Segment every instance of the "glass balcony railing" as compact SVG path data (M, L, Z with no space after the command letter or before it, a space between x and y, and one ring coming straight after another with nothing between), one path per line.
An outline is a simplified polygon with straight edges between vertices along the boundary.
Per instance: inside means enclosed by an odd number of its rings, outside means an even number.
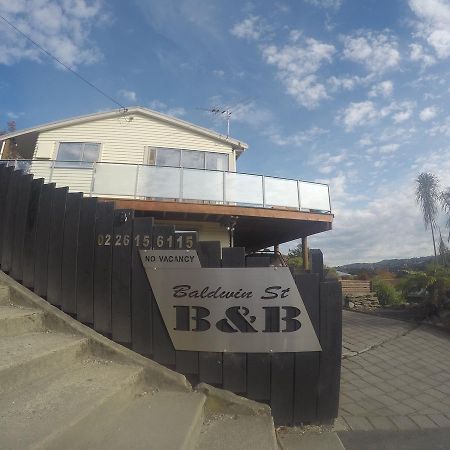
M6 164L24 172L33 174L35 178L44 178L46 182L54 182L58 187L67 186L70 191L81 192L93 196L161 200L171 200L191 202L205 202L217 204L320 212L321 213L331 213L329 190L328 185L317 183L250 174L199 169L115 163L94 163L88 166L72 161L28 160L1 160L0 164Z

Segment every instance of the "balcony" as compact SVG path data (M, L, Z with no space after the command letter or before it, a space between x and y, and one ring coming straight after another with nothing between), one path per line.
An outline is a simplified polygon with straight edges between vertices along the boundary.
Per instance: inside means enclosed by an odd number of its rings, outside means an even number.
M27 173L31 173L37 178L44 178L46 182L55 182L58 187L68 186L70 191L83 192L88 195L108 198L181 202L283 210L309 212L317 214L331 214L329 191L328 185L304 181L250 174L199 169L99 162L90 164L70 161L36 160L4 160L0 163L12 166Z

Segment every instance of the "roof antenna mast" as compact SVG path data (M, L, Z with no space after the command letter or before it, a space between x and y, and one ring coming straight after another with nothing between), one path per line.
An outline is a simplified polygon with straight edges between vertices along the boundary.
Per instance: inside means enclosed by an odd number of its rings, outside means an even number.
M206 111L211 113L216 116L221 116L226 118L227 124L227 138L231 137L230 136L230 125L232 112L230 108L226 108L217 106L214 106L210 108L196 108L198 109Z

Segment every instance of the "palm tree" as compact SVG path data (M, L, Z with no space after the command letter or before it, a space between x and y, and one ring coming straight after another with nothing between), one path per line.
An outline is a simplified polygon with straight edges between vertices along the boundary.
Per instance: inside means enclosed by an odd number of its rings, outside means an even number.
M441 204L444 210L447 214L446 222L446 226L449 231L449 233L447 241L450 241L450 187L448 187L441 193L440 198Z
M422 211L425 225L425 229L431 228L435 259L435 265L437 262L437 255L435 238L434 233L438 211L437 205L440 198L439 187L439 180L433 173L421 172L416 180L417 185L416 190L416 200Z

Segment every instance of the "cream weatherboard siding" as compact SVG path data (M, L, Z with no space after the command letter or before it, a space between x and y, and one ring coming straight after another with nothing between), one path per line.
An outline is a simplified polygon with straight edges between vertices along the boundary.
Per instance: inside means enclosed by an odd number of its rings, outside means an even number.
M87 121L80 124L62 127L40 133L35 148L34 158L40 158L56 159L59 142L92 142L101 144L99 162L114 162L136 164L143 164L144 150L146 146L179 148L217 152L228 153L230 162L230 170L235 171L235 156L232 150L232 146L201 134L167 122L138 114L134 114L131 116L108 118Z

